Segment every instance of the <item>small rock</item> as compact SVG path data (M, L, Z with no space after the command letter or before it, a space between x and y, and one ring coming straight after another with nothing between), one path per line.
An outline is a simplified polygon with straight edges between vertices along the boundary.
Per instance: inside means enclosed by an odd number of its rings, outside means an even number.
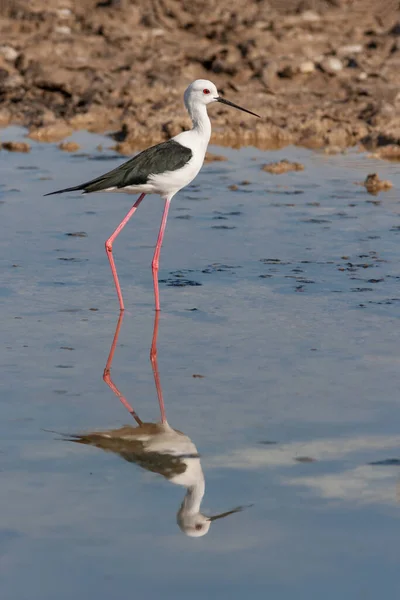
M303 171L304 167L301 163L297 162L291 162L285 159L276 162L265 164L262 168L262 170L273 174L279 174L286 173L292 171Z
M71 141L67 141L65 142L61 142L58 146L60 150L68 152L74 152L80 149L80 145L78 143Z
M15 61L18 56L18 52L12 47L7 45L2 45L4 46L0 46L0 55L4 57L7 61L11 62Z
M71 33L72 32L70 27L66 26L56 26L54 30L54 32L59 34L62 35L70 35Z
M343 68L343 64L341 60L337 58L333 57L326 57L320 62L320 66L323 71L327 73L332 75L336 74L342 70Z
M2 148L11 152L19 152L26 153L30 152L31 147L28 143L24 142L10 141L6 141L8 142L3 142L1 145Z
M232 191L237 191L239 189L237 185L235 184L231 184L233 185L229 185L228 188L229 189Z
M314 72L315 70L315 65L313 61L309 60L308 60L301 63L300 62L299 68L299 72L304 74L308 74Z
M359 77L357 77L359 81L364 81L368 78L368 74L366 72L362 72L357 76Z
M312 10L307 10L303 12L302 12L300 16L303 21L308 22L315 22L320 21L321 17L318 13Z
M70 136L72 132L72 128L67 125L63 122L61 122L31 130L28 135L31 139L42 142L55 142L60 141L66 137Z
M343 56L362 53L361 52L363 51L363 46L360 44L351 44L340 47L337 51L337 52L339 56Z
M62 9L57 9L56 12L57 15L60 19L64 19L68 18L72 15L72 11L70 9L66 8L60 8Z
M378 173L368 174L363 184L369 193L375 195L381 191L387 191L393 187L393 184L388 180L380 180Z

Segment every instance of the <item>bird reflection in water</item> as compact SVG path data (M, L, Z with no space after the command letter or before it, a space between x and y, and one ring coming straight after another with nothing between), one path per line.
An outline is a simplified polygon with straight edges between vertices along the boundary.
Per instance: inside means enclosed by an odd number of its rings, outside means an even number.
M214 516L206 516L200 512L201 503L205 492L205 481L198 451L191 439L181 432L172 428L167 422L157 360L157 338L160 312L156 311L150 356L160 409L161 421L157 423L143 422L117 387L111 377L111 368L124 314L120 313L114 337L104 372L103 379L130 413L136 422L137 426L126 425L118 429L91 432L65 436L64 439L82 444L94 446L119 455L125 460L152 472L160 474L172 483L184 486L187 491L177 514L177 522L181 530L187 535L193 537L200 537L208 533L212 522L243 510L241 506Z

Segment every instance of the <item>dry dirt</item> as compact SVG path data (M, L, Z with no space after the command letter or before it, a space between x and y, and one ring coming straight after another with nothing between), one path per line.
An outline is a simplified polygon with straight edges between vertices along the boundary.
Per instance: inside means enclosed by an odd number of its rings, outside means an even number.
M198 0L0 0L0 126L17 123L27 126L33 139L59 142L76 129L112 133L119 150L126 153L175 134L190 125L182 105L182 93L189 82L197 78L211 79L226 97L262 115L261 121L220 105L211 107L214 143L237 145L247 143L266 148L292 143L313 147L326 147L332 151L359 143L378 152L390 145L389 157L399 156L400 130L400 16L398 0Z

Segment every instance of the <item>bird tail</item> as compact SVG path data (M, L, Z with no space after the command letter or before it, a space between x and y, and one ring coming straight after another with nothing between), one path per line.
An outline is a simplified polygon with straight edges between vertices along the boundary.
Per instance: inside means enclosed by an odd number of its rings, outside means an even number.
M55 434L63 437L60 438L63 441L75 441L76 437L78 439L82 437L82 434L74 434L66 433L58 431L42 428L42 431Z
M66 192L75 191L82 191L82 193L86 193L84 187L84 185L79 185L77 186L71 187L54 191L46 194L44 194L44 196L48 196L62 193Z
M107 442L112 443L113 441L107 433L108 432L93 432L78 434L74 434L61 432L53 430L43 429L41 430L61 436L58 440L63 441L74 442L89 445L100 445L97 447L102 447L101 442L106 446Z

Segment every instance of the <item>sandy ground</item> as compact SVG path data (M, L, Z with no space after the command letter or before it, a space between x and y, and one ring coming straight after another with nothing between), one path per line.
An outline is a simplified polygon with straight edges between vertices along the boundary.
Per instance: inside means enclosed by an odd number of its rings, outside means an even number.
M360 143L390 157L399 154L400 128L400 11L396 0L322 0L306 1L286 0L260 1L226 0L194 2L190 0L49 0L1 0L0 8L0 127L15 122L29 127L31 138L47 141L62 140L75 128L99 132L111 131L120 151L126 152L173 135L190 125L182 105L182 93L190 81L197 78L212 79L225 97L261 114L260 121L224 107L212 107L213 143L236 145L250 143L266 148L291 143L334 150Z

